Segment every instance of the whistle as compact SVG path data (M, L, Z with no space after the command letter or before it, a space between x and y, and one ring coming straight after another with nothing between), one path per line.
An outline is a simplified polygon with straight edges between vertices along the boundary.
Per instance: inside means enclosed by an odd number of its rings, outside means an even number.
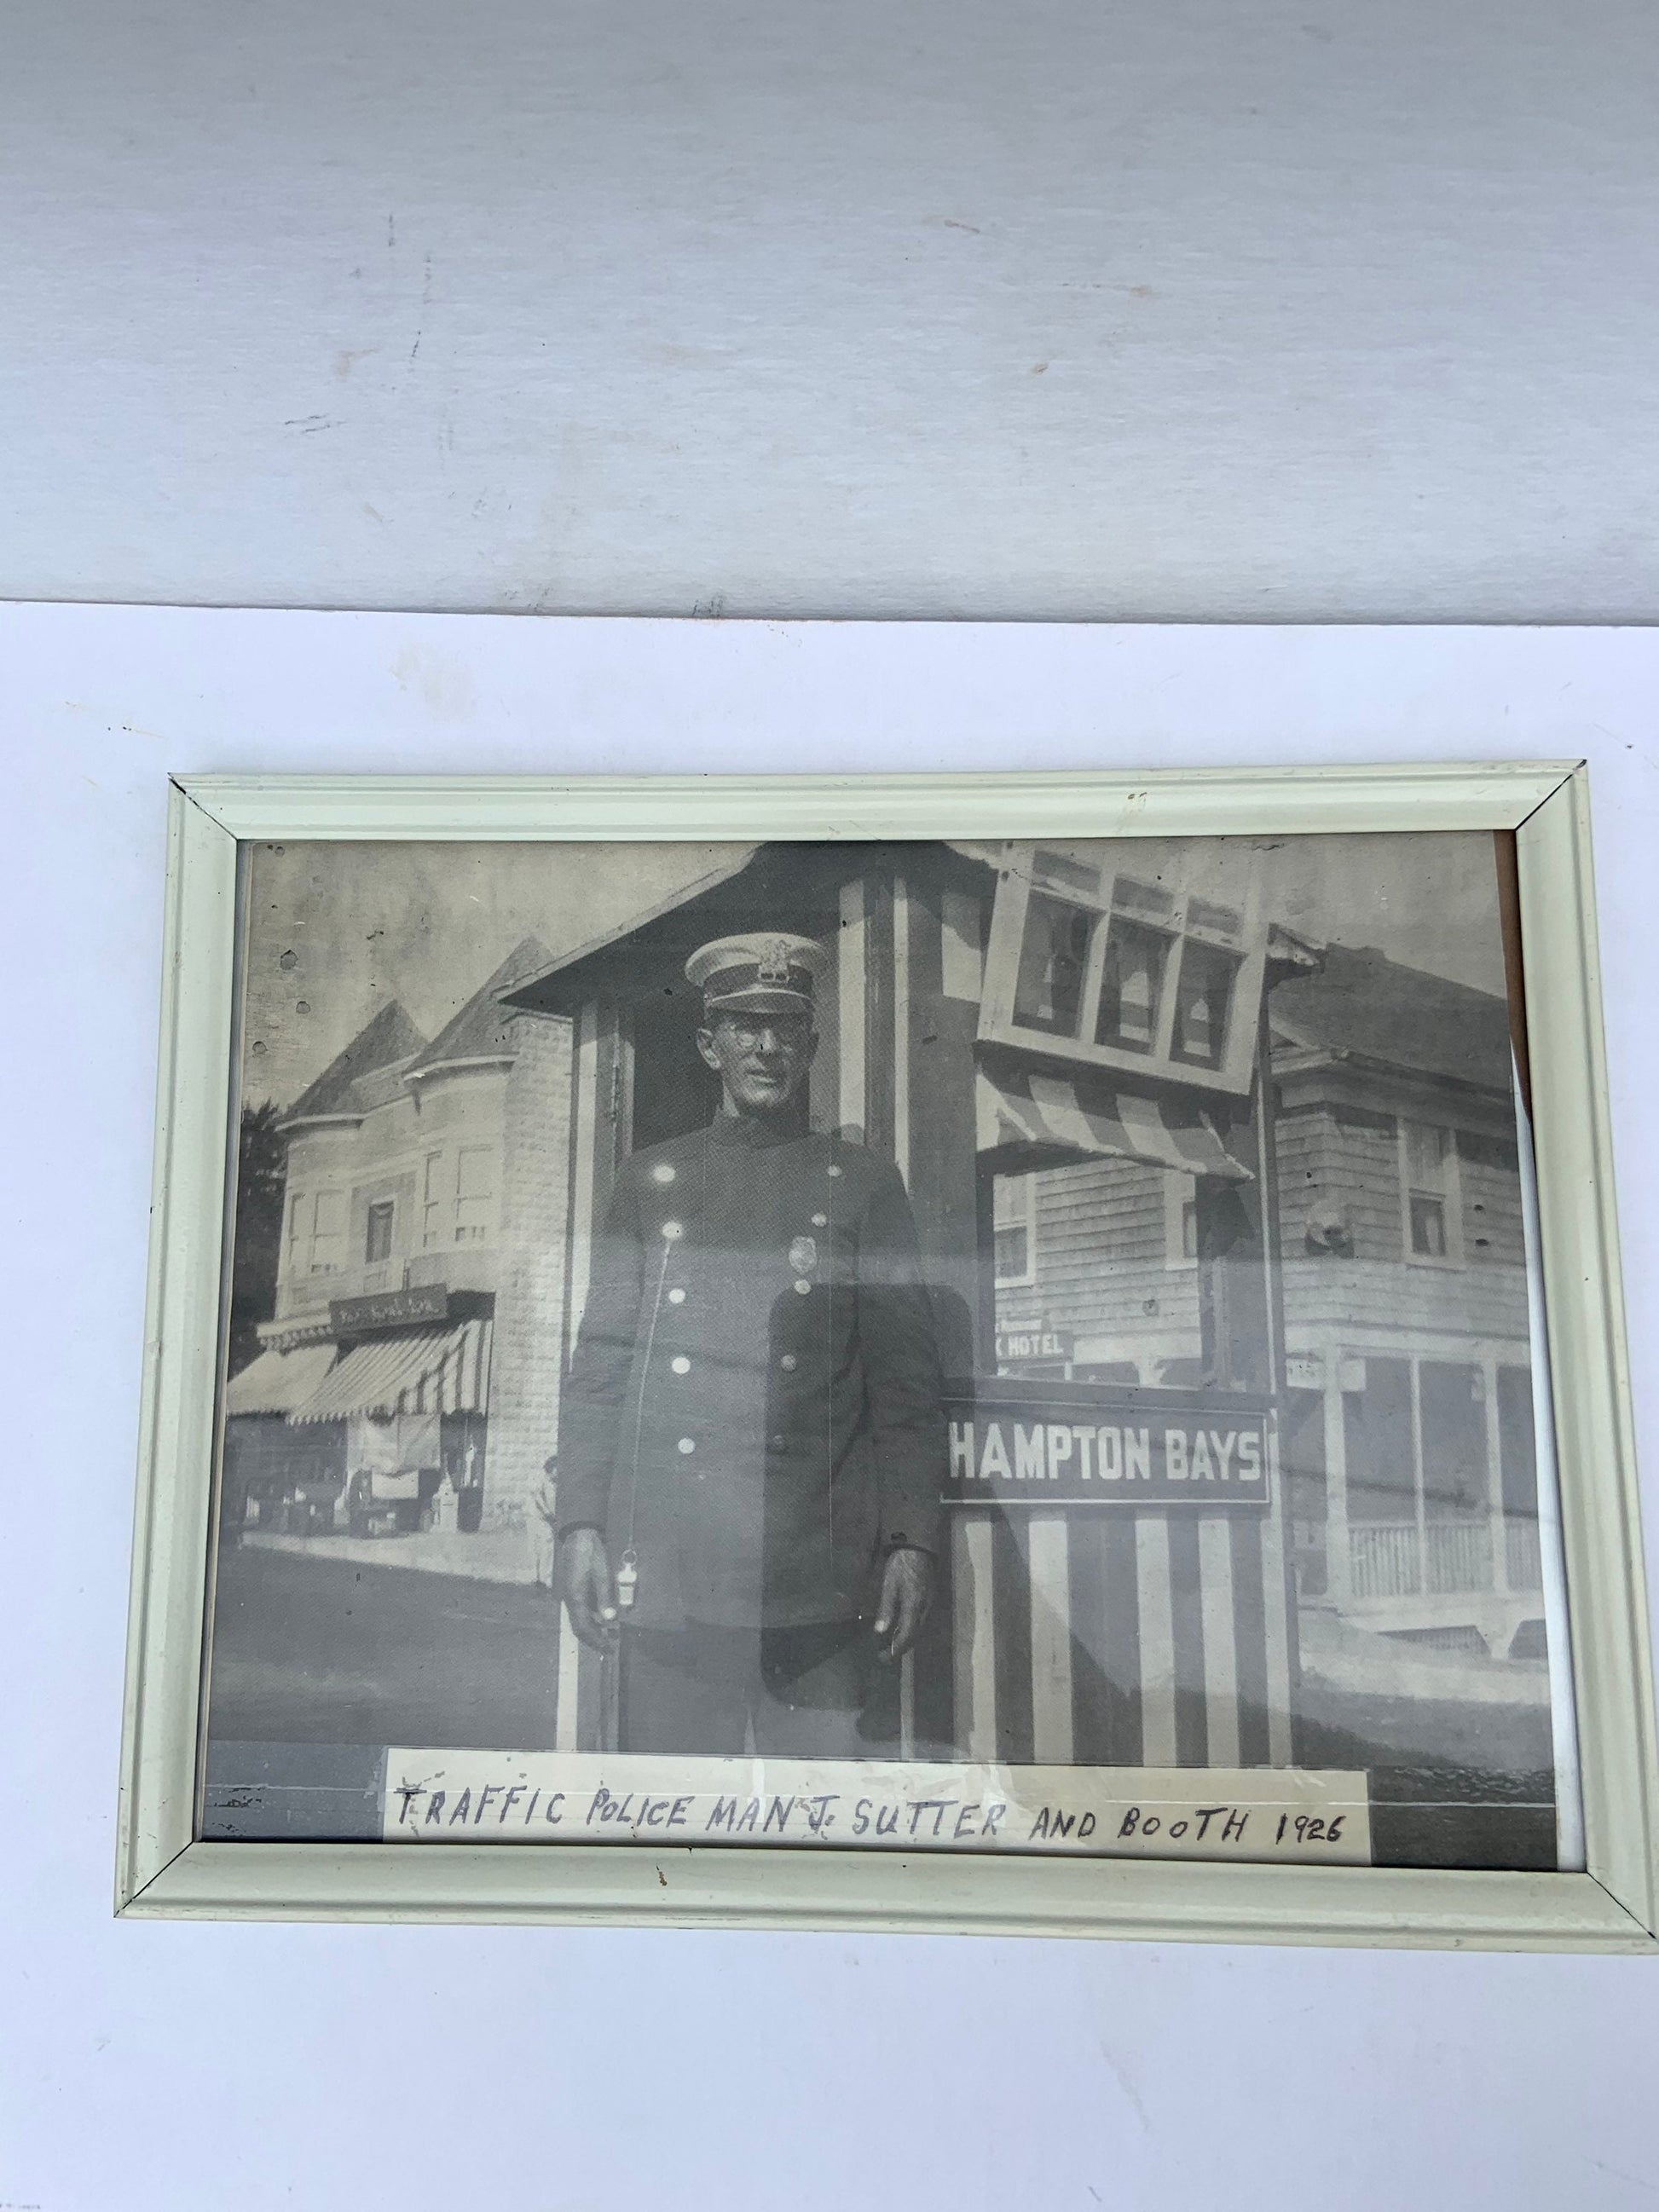
M635 1554L631 1549L623 1554L615 1577L616 1598L618 1608L629 1609L634 1604L638 1573Z

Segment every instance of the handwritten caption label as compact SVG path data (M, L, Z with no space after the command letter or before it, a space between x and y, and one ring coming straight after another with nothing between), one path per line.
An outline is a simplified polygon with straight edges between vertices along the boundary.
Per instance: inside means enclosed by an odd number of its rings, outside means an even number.
M386 1841L724 1844L864 1849L981 1850L1273 1862L1370 1863L1367 1778L1361 1773L1293 1770L1156 1770L897 1762L845 1762L395 1749L387 1753L382 1828Z

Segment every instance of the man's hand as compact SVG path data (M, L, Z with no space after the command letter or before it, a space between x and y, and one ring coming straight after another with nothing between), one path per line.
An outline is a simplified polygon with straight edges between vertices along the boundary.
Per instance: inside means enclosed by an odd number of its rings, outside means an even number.
M574 1631L580 1641L600 1651L610 1650L615 1637L617 1615L614 1586L603 1539L597 1528L580 1527L568 1530L558 1544L558 1589L568 1609Z
M894 1548L887 1559L873 1630L882 1659L896 1662L913 1646L933 1601L937 1565L932 1553L915 1547Z

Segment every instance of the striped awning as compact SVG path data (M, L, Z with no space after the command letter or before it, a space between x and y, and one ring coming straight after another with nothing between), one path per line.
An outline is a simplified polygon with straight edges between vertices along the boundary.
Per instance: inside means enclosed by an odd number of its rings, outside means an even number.
M336 1347L329 1342L284 1351L268 1347L227 1383L225 1407L228 1417L287 1413L309 1398L321 1383L335 1358Z
M1133 1158L1183 1173L1240 1182L1253 1181L1252 1170L1230 1151L1204 1109L1027 1068L995 1075L980 1069L976 1091L977 1146L979 1152L1007 1154L1012 1165L1023 1152Z
M366 1413L411 1414L487 1411L492 1324L486 1319L472 1319L453 1327L397 1334L357 1346L329 1372L312 1395L289 1413L294 1423L309 1423Z

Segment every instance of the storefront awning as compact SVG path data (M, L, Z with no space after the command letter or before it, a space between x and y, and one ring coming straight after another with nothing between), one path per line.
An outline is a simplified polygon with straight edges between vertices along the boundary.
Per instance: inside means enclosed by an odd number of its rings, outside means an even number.
M485 1319L472 1319L452 1328L401 1333L358 1346L325 1376L316 1391L289 1413L291 1422L309 1423L367 1413L409 1414L487 1411L492 1323Z
M322 1382L334 1360L337 1348L329 1342L283 1351L268 1347L227 1383L225 1407L228 1417L288 1413L308 1399Z
M981 1068L976 1081L977 1147L981 1153L1008 1153L1012 1166L1021 1152L1133 1158L1183 1173L1240 1182L1254 1180L1249 1168L1230 1151L1203 1109L1165 1102L1075 1079L1028 1070L994 1075Z

